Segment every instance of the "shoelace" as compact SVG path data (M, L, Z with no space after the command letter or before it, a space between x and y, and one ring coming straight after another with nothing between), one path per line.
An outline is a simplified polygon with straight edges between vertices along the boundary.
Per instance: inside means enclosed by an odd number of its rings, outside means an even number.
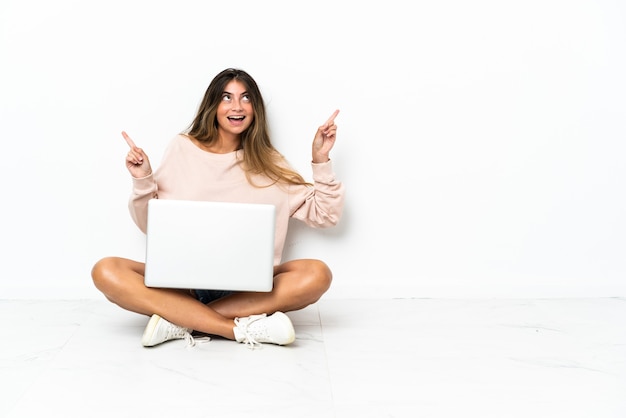
M235 319L236 326L241 330L245 337L244 343L251 349L255 349L257 347L262 347L262 344L255 339L249 330L249 326L256 321L265 317L266 317L266 314L260 314L262 315L257 315L249 317L245 324L241 324L242 321L238 318Z
M197 342L198 343L205 343L211 341L211 338L208 336L195 337L195 338L188 332L186 332L184 338L186 342L186 348L190 348L195 346Z

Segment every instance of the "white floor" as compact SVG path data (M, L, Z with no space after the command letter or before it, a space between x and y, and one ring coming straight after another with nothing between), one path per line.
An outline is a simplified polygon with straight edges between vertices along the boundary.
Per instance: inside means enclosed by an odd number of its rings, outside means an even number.
M507 300L450 300L428 299L367 300L324 300L300 312L289 313L296 327L297 341L289 347L266 345L254 351L241 344L217 338L189 349L181 339L146 350L139 343L147 318L126 312L103 300L73 301L0 301L0 327L3 335L0 346L0 417L284 417L475 417L626 418L626 298L599 299Z

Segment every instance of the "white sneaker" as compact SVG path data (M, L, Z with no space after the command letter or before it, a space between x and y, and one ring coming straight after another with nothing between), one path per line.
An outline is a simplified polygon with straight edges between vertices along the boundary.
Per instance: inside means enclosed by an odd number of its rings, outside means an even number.
M291 321L287 315L281 312L277 312L270 316L265 314L255 315L243 318L235 318L234 334L237 342L248 344L250 348L254 348L262 343L270 343L280 345L286 345L292 343L295 339L295 332Z
M195 341L191 334L192 330L175 325L169 322L158 315L154 314L147 325L143 334L142 341L142 345L146 347L151 347L173 339L185 339L188 346L195 346Z

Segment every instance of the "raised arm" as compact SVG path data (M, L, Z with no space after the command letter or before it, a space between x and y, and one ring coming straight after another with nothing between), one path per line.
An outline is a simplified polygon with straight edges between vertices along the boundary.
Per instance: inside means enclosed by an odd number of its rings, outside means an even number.
M138 147L125 131L122 131L122 135L126 141L130 148L130 149L126 157L126 166L132 176L136 178L142 178L152 174L152 169L148 157L142 149Z
M313 163L326 163L329 159L329 154L334 145L336 138L337 125L333 121L339 113L339 110L335 110L326 122L318 128L313 141L312 148L312 159Z
M133 190L128 203L131 217L140 230L146 233L147 221L147 204L150 199L156 197L157 185L152 175L152 169L148 157L143 150L136 145L126 132L121 132L130 149L126 156L126 166L133 178Z

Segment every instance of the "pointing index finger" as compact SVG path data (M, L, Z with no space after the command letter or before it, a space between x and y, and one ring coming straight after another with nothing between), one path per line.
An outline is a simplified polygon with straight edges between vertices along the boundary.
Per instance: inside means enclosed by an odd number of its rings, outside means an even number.
M339 109L338 109L334 111L334 112L329 118L326 123L327 124L332 123L336 117L339 113Z
M128 135L125 131L122 131L122 135L127 143L131 149L133 149L137 148L136 144L133 141Z

